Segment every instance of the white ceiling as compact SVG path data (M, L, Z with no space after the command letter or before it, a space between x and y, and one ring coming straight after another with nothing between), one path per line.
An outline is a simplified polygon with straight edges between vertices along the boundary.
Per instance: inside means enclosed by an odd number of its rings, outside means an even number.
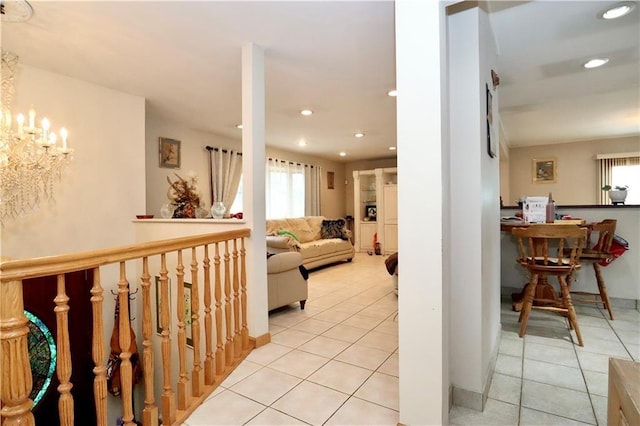
M31 1L34 13L29 22L2 24L2 48L19 54L20 62L147 98L147 110L196 129L239 140L241 132L234 127L241 119L241 45L250 41L265 48L267 145L308 153L340 161L392 157L396 154L388 149L396 140L395 99L386 95L395 83L394 4L390 1L287 1L283 2L209 1L180 2L158 1L67 1ZM528 2L492 2L491 18L500 52L498 70L502 126L511 146L554 143L615 136L640 134L639 10L637 6L631 15L615 21L602 21L596 14L611 2L579 1ZM593 55L604 55L612 59L604 68L588 71L581 70L581 63ZM298 113L305 107L316 112L307 118ZM359 130L367 135L360 140L352 136ZM309 144L302 149L296 145L301 138ZM349 154L343 158L337 155L341 150Z

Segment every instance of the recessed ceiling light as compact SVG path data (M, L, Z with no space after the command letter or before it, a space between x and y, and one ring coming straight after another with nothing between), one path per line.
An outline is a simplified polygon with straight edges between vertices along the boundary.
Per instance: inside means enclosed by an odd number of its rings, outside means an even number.
M297 144L298 146L303 147L307 145L307 142L303 139L302 139L297 142Z
M356 132L358 133L354 133L354 137L359 138L361 138L365 136L365 134L361 132Z
M612 7L607 9L603 12L599 15L604 19L615 19L621 17L630 13L634 6L633 2L625 2L623 3L619 3Z
M395 97L397 96L397 90L395 89L388 91L388 96Z
M604 65L609 62L609 58L594 58L585 63L583 66L588 69L600 67L600 66Z
M346 152L341 152L340 151L339 156L343 157L347 155Z
M237 124L235 127L238 129L242 129L243 127L243 125L241 124Z
M394 146L390 146L392 147L387 148L392 151L396 150L396 147Z
M306 110L301 110L300 113L305 116L309 116L313 114L313 111L308 109L304 109Z

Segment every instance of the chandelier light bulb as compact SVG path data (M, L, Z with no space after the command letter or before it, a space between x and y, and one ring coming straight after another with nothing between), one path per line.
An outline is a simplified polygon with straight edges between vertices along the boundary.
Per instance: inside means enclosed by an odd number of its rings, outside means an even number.
M21 112L16 118L16 119L18 126L18 132L19 136L22 136L24 127L24 122L25 118L23 114Z
M57 137L55 133L53 132L52 132L49 137L49 145L54 147L57 141Z
M28 113L29 115L29 127L30 129L34 129L35 127L35 110L32 105Z
M67 141L68 133L66 129L64 127L60 129L60 134L62 141L62 147L65 151L67 148Z

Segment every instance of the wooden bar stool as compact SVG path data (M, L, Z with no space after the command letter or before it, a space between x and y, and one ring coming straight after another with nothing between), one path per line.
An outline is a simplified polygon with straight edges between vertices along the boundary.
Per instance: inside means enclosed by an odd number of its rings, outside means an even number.
M575 270L580 268L579 258L586 240L587 230L576 225L538 224L523 228L514 228L512 232L516 238L519 252L518 263L529 271L530 278L519 320L521 324L519 336L524 337L531 308L559 313L568 318L570 328L575 330L579 345L583 347L583 341L579 328L576 314L572 303L567 279ZM547 306L534 306L533 301L538 280L545 280L550 276L556 276L560 286L561 302ZM555 257L549 255L551 249Z
M594 296L594 299L584 298L575 299L576 302L602 304L607 310L612 321L614 318L605 283L600 267L600 262L607 261L611 261L614 257L610 250L616 230L617 220L613 219L606 219L600 222L590 225L589 230L593 233L597 233L597 242L591 249L588 245L583 250L580 259L580 263L591 263L594 270L598 288L598 293L583 291L569 291L573 294L581 296ZM569 288L572 282L569 281Z

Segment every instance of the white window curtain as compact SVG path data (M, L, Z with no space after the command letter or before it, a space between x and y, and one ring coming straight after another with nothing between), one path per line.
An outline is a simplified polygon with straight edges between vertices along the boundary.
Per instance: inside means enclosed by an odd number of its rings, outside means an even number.
M278 159L268 158L266 166L266 219L294 217L301 217L307 215L319 215L320 203L320 172L317 167Z
M613 182L613 169L616 167L622 167L640 164L640 153L625 153L621 154L606 154L598 155L596 158L598 162L598 177L597 181L598 187L598 204L611 204L608 191L603 191L601 188L606 185L616 185L617 183Z
M212 204L218 201L222 202L226 208L225 215L229 213L237 194L242 174L242 154L237 151L207 146L206 148L209 152L210 184L210 195Z

